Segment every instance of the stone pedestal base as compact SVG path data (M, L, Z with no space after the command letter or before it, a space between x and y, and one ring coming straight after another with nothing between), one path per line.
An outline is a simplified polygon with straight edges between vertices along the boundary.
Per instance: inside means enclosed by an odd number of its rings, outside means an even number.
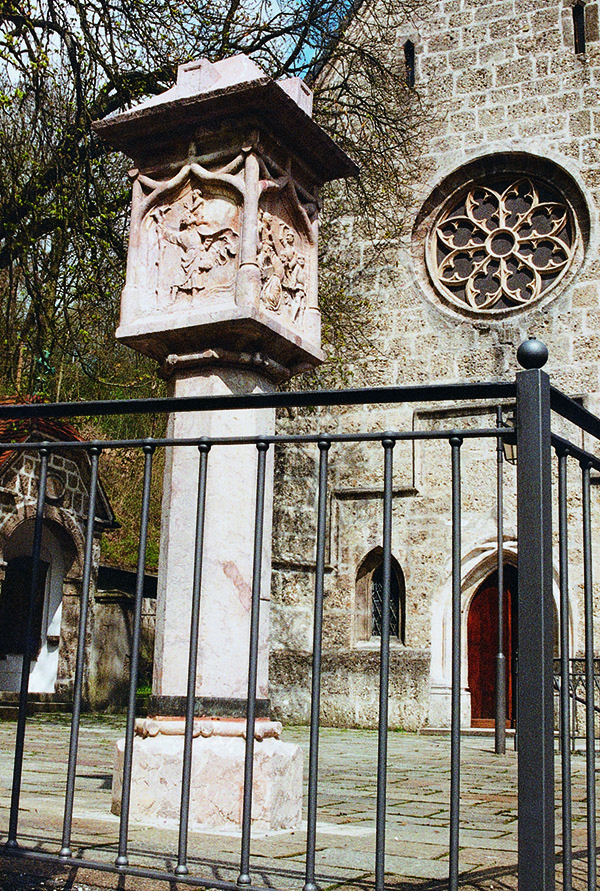
M196 721L194 731L189 822L190 828L231 829L241 825L245 748L245 722L218 722ZM159 732L156 721L138 722L133 749L130 814L132 821L148 823L178 823L180 814L181 783L183 756L183 721L169 721ZM297 745L283 742L274 736L271 730L277 724L257 721L254 752L252 826L261 830L295 829L300 825L302 804L302 753ZM116 744L113 784L112 812L118 815L120 811L123 767L124 739Z

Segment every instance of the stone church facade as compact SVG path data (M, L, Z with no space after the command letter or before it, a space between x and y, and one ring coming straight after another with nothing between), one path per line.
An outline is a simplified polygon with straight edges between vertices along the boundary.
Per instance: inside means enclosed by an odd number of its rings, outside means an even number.
M409 385L436 382L509 380L515 376L517 346L530 335L548 344L551 382L596 412L600 407L600 266L599 251L600 171L600 50L597 3L592 0L424 0L412 21L397 22L397 52L406 54L407 74L425 109L419 175L412 184L411 223L393 248L395 256L369 276L374 350L349 366L353 386ZM397 444L394 453L392 597L395 607L391 653L390 719L392 726L414 729L449 724L451 563L449 509L450 464L448 443ZM374 726L377 719L378 646L377 604L381 569L382 461L379 448L360 446L332 449L324 625L322 716L325 723ZM305 447L280 454L276 504L272 606L271 699L275 714L298 722L308 718L315 536L316 452ZM475 630L493 621L486 609L497 598L496 443L463 447L462 639L463 723L489 723L489 708L478 685L477 649L491 645ZM496 426L496 406L461 403L450 406L409 405L391 409L347 408L300 419L306 431L405 430ZM505 465L505 519L502 554L508 591L515 592L517 550L513 467ZM573 657L583 648L582 580L577 566L571 571L570 643ZM343 221L357 258L367 251L356 220ZM578 551L579 522L573 513L573 550ZM513 407L500 405L505 421Z

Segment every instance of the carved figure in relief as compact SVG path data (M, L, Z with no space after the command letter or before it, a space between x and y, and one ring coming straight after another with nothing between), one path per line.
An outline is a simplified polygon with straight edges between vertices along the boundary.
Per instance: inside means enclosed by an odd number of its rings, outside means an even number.
M267 244L261 252L260 260L261 278L262 285L261 290L261 297L267 308L273 311L278 312L281 308L283 292L282 285L282 281L284 277L284 267L282 262L275 249L272 245Z
M295 246L295 236L292 230L285 226L282 233L281 242L280 255L285 268L285 273L286 285L288 284L291 276L296 265L298 257Z
M285 309L288 315L294 323L302 323L306 299L306 258L296 249L296 234L285 222L276 219L268 211L260 210L259 215L259 266L261 270L261 299L267 309L280 313Z
M295 266L293 272L290 284L290 290L292 302L292 317L294 322L301 323L303 319L304 311L306 304L306 284L305 261L304 256L299 255Z
M238 248L238 235L231 227L216 227L205 219L205 200L199 188L194 188L184 203L177 227L168 225L167 218L172 211L173 207L159 207L152 211L150 216L156 224L159 242L159 246L167 242L181 249L180 265L180 275L171 282L170 295L173 301L183 293L192 299L208 287L207 274L217 266L224 266L236 256Z

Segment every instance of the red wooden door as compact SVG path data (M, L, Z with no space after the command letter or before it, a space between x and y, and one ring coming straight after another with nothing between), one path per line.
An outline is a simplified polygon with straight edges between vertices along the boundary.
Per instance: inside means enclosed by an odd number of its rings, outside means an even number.
M498 602L498 581L496 571L483 582L471 602L467 622L468 683L471 694L471 706L472 726L493 726L495 717L495 670L497 650ZM516 570L507 564L504 568L505 595L504 604L504 652L507 670L507 723L512 726L513 722L513 662L516 650L516 622L513 610L516 605Z

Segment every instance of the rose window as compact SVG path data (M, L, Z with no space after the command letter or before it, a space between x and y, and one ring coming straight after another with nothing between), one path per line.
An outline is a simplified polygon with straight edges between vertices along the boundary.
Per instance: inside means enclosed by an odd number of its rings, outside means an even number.
M454 305L484 313L527 306L538 299L560 280L569 267L575 251L575 231L572 213L562 196L555 190L530 178L521 178L494 184L494 188L487 185L470 186L442 215L433 233L430 257L435 267L435 279L442 292Z

